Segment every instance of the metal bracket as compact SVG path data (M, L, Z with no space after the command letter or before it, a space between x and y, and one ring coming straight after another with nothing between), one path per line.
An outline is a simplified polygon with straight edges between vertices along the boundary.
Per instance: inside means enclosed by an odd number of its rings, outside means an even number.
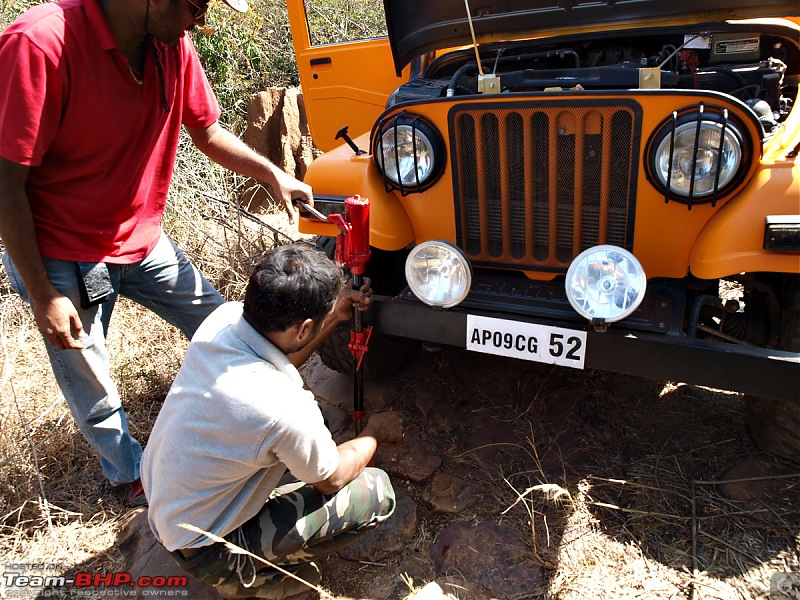
M639 89L661 89L661 71L659 67L643 67L639 69Z
M496 94L501 92L500 77L494 74L490 74L486 75L478 75L478 92L484 94Z
M351 331L351 339L348 346L352 356L357 359L356 372L360 369L364 356L368 350L368 345L372 334L373 326L365 326L361 332Z

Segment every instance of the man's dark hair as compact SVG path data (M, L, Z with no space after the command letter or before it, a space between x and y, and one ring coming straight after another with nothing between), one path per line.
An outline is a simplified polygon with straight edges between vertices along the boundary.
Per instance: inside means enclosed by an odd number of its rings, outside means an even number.
M309 318L318 324L332 309L344 282L342 270L324 254L303 243L296 243L271 249L264 257L251 275L245 293L243 314L246 320L260 332L284 331L290 327Z

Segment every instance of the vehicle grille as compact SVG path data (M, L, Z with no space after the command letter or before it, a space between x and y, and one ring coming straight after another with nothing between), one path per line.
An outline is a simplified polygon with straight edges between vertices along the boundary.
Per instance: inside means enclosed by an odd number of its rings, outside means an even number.
M450 119L458 244L474 263L536 270L563 271L582 250L598 244L611 244L631 249L633 216L641 118L639 105L624 99L613 103L579 101L500 104L464 104L452 108Z

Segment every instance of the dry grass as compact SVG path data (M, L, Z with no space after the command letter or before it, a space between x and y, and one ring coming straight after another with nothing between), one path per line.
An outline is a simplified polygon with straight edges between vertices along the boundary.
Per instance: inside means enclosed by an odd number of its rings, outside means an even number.
M579 493L564 506L561 538L555 546L545 540L540 540L555 567L548 591L553 597L565 599L602 598L700 598L740 599L768 597L770 577L775 573L798 570L798 557L789 528L775 536L775 531L760 531L759 509L747 510L732 506L716 495L705 493L695 498L709 514L693 524L702 526L698 557L692 556L692 518L664 496L665 486L643 489L635 483L616 481L605 484L638 489L646 499L643 507L637 509L594 501L593 490L603 482L590 478L579 482ZM687 568L696 557L706 568L693 572ZM759 546L758 557L748 549ZM543 537L544 527L540 527L536 537ZM788 518L796 523L796 514Z
M771 598L769 583L773 574L800 571L800 467L758 455L766 473L738 478L726 476L725 471L748 457L754 450L746 436L739 396L666 384L660 394L649 391L646 383L639 388L635 377L627 380L628 393L620 393L618 383L626 378L599 374L591 377L595 395L568 424L563 433L583 439L590 458L582 467L564 463L564 476L553 480L553 471L538 463L528 480L536 485L512 488L514 500L504 512L527 515L523 525L530 528L533 552L552 572L543 596L569 600L589 598L644 599L678 598L729 599ZM528 439L533 457L559 441L546 435L539 440ZM737 486L738 492L723 493L724 486ZM589 426L581 419L591 414Z

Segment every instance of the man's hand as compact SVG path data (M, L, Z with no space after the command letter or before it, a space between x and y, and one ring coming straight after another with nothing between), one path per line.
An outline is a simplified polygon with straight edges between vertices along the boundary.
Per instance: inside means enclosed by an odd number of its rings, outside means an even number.
M311 186L300 181L281 170L276 169L274 173L275 181L273 186L281 201L288 216L290 224L294 224L297 214L297 210L293 203L294 200L299 200L309 205L313 206L313 196Z
M379 443L394 444L402 443L403 439L403 422L399 413L392 411L377 413L370 416L367 425L361 435L369 435L375 438Z
M83 327L77 311L71 301L56 290L49 279L39 251L33 218L25 187L30 167L0 157L0 235L31 300L34 307L34 317L38 328L48 342L60 349L79 349L84 347L76 338L83 334Z
M349 320L352 316L354 308L364 311L369 309L373 301L373 291L371 287L371 280L365 276L362 286L357 290L352 289L352 279L348 280L345 284L336 301L334 313L339 322Z
M81 349L85 346L77 339L84 333L83 326L77 311L70 299L62 295L56 295L45 300L34 302L34 318L38 327L44 338L54 346L60 349Z
M292 204L293 199L301 200L309 205L313 205L312 188L281 169L265 157L257 153L234 135L216 122L205 128L186 128L194 143L201 151L223 167L271 185L282 203L291 223L295 223L296 211Z
M363 310L369 309L373 300L370 278L364 278L364 282L359 290L353 290L351 280L346 283L338 295L332 312L326 316L320 329L314 339L300 350L287 355L294 366L299 368L319 346L322 342L342 321L346 321L352 317L354 307Z
M332 494L336 493L356 477L368 464L377 448L378 444L397 444L403 441L403 426L402 419L398 413L393 411L388 411L381 413L374 414L370 417L366 426L359 436L341 444L337 447L339 454L339 464L336 470L327 479L313 484L315 488L324 494Z

